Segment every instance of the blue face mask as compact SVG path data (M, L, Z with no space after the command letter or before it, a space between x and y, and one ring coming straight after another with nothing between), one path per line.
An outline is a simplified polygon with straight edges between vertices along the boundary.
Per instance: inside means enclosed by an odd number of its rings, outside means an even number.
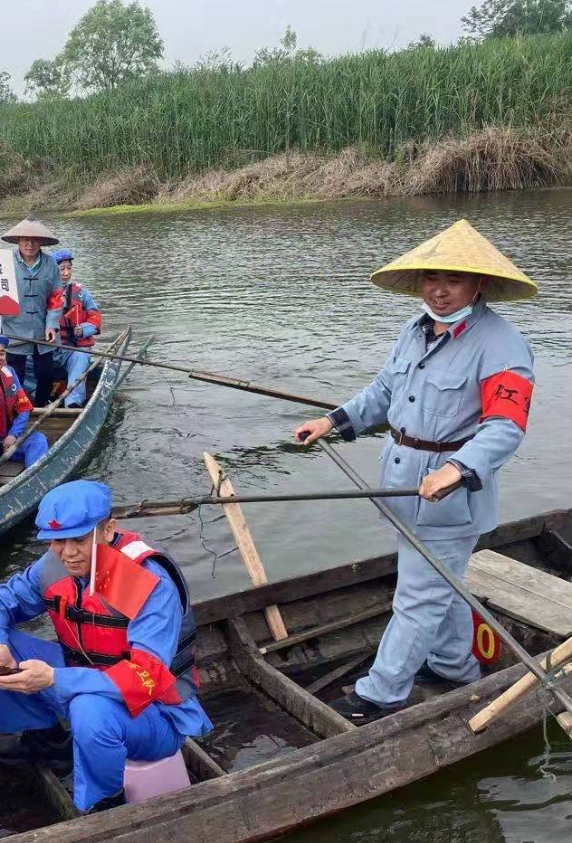
M435 322L446 324L452 324L460 320L469 316L473 311L473 302L463 308L451 314L445 316L443 315L436 315L432 310L429 305L424 302L423 301L422 308Z

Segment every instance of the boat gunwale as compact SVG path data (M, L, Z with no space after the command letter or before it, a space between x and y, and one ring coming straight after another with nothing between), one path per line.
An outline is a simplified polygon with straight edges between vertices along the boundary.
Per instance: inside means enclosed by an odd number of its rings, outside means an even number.
M14 843L100 843L120 839L144 843L164 839L172 839L173 829L160 828L167 823L196 820L196 814L205 813L200 827L193 826L195 834L204 826L204 834L197 834L195 843L207 843L212 811L220 815L223 804L249 796L259 805L262 791L273 787L273 800L277 799L276 790L291 786L297 775L324 774L331 766L339 774L338 767L346 762L350 764L361 754L378 750L383 753L391 742L410 731L427 729L425 748L433 759L434 769L420 776L412 774L396 784L392 779L393 769L388 771L387 787L376 786L373 776L359 798L349 794L349 782L345 782L345 799L324 811L324 798L318 798L314 810L289 825L282 823L259 834L235 834L217 839L222 843L252 843L272 839L300 826L378 797L478 753L531 728L538 722L542 708L539 700L528 706L517 704L509 721L502 717L476 736L469 730L468 721L474 713L517 681L526 671L523 665L515 664L463 688L456 689L355 730L332 736L293 751L288 756L268 761L222 777L201 782L185 790L151 798L144 803L124 806L98 815L82 817L13 836ZM439 724L456 714L460 720L458 727L474 742L471 751L449 761L439 755ZM245 814L244 804L240 803L238 813ZM245 824L249 827L248 816L243 816ZM572 679L565 682L570 690Z
M206 598L193 601L193 609L197 626L206 626L231 618L241 617L252 612L260 611L270 605L287 603L328 593L333 591L395 574L397 570L397 553L393 551L382 555L345 563L292 577L280 579L258 586L253 586L225 595ZM495 530L483 535L476 546L476 550L493 549L521 541L528 541L539 536L545 528L553 529L572 519L572 508L554 510L501 524Z
M103 399L107 405L106 417L119 380L121 362L113 359L107 359L103 367L98 382L89 400L81 412L67 429L53 444L42 458L0 487L0 505L9 494L13 493L40 474L54 461L76 433L79 428L86 424L99 402ZM120 332L116 338L110 345L119 344L119 354L129 346L132 330L129 326ZM0 520L0 533L13 527L19 521L11 522L5 527L4 520ZM24 512L18 520L25 517L36 505L36 502ZM108 376L112 371L114 375L113 381L107 385ZM88 448L80 458L83 459L95 437L93 436ZM70 468L70 472L74 471L78 464L79 460Z

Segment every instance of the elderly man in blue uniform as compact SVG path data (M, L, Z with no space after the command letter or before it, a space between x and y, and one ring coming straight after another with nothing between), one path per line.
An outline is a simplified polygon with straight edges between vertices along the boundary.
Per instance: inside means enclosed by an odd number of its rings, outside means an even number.
M88 289L81 284L72 281L73 255L70 249L62 249L53 253L53 257L58 265L63 286L63 299L64 307L60 325L60 341L68 349L60 348L55 352L55 362L66 370L68 387L74 383L89 367L91 360L90 355L81 351L70 350L70 347L89 349L95 345L95 336L100 334L102 324L101 313L97 304ZM86 399L86 383L83 379L65 399L65 406L69 408L78 408L84 406Z
M17 440L25 431L33 406L21 385L17 375L13 368L7 365L6 358L6 350L10 342L8 338L0 334L0 444L4 453L15 445ZM30 467L48 451L48 443L45 435L37 430L28 436L13 453L10 457L10 461L23 462L26 468Z
M187 736L202 736L213 727L197 699L193 651L195 626L185 581L176 563L168 555L147 545L138 534L118 531L111 515L111 492L103 483L81 480L58 486L43 498L36 521L39 539L50 541L49 550L35 563L0 587L0 666L6 675L0 676L0 732L10 737L0 738L0 763L42 763L63 770L69 764L73 744L74 802L81 811L100 810L124 803L123 780L126 759L154 761L176 754ZM15 628L17 624L48 612L59 643L43 641ZM61 719L70 723L71 737L63 727Z
M422 297L424 314L408 320L377 378L359 394L326 417L302 425L295 434L298 441L311 442L336 428L344 439L351 440L364 431L387 423L391 428L382 456L382 486L392 488L419 486L419 498L392 499L391 508L457 577L462 577L479 536L497 525L497 472L519 446L525 434L533 386L533 355L527 342L513 326L489 308L487 303L531 297L538 287L464 220L373 274L373 283L394 291ZM481 668L472 653L472 618L470 609L404 538L398 535L398 579L392 615L368 675L358 680L351 694L334 702L332 707L355 723L364 723L405 707L414 682L467 684L479 678ZM439 502L431 502L432 495L461 481L462 486Z
M62 314L62 288L58 266L50 255L42 251L41 246L58 244L59 239L33 216L29 216L3 235L1 240L18 245L14 255L16 282L21 309L19 315L2 317L2 333L23 337L31 341L13 346L7 361L15 370L21 383L25 381L26 356L32 355L36 381L35 406L44 406L49 403L54 373L53 351L49 347L35 344L33 340L44 340L51 342L56 339Z

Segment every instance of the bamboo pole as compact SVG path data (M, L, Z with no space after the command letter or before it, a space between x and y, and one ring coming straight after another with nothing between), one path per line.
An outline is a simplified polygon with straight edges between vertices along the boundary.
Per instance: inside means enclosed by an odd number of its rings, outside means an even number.
M49 347L55 349L59 348L84 353L90 353L95 356L110 359L116 359L126 362L149 366L154 368L184 373L190 378L196 380L265 396L272 397L329 410L336 410L337 404L307 397L267 387L244 380L231 378L227 376L200 370L195 370L179 364L158 362L126 355L117 355L112 353L78 348L71 346L60 346L43 340L33 340L35 344ZM30 340L10 334L9 340L30 342Z
M99 365L99 361L97 360L90 365L86 371L69 386L66 389L58 398L58 399L47 407L45 412L28 428L16 440L13 445L6 449L0 457L0 466L7 462L20 447L24 441L28 439L30 435L39 429L46 419L53 415L60 405L71 392L82 382L89 376L90 372ZM127 331L123 331L111 345L110 347L117 346L121 340L125 337Z
M418 496L418 489L373 489L366 492L359 490L352 490L333 492L292 493L288 494L266 495L261 494L220 496L212 495L197 495L170 501L156 502L143 500L139 503L118 506L113 509L113 517L119 519L125 519L188 514L203 505L216 505L273 502L283 502L329 500L348 500L383 497L397 497Z
M250 576L253 585L258 586L268 583L266 572L257 551L251 534L239 504L235 503L223 504L223 510L238 546L239 551ZM207 470L215 488L227 496L234 496L234 490L230 480L224 477L222 470L214 458L205 451L203 456ZM275 604L264 609L269 628L275 640L279 640L289 637L279 609Z
M538 686L540 680L529 672L518 681L469 720L468 725L475 734L484 730L497 718L518 702L528 693ZM572 657L572 637L561 644L546 658L540 664L544 670L556 668ZM563 669L566 673L572 671L572 665L568 665Z

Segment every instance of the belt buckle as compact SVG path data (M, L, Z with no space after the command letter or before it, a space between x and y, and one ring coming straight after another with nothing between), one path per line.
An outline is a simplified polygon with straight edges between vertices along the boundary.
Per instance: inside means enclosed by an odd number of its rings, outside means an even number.
M403 431L400 429L400 430L395 432L397 432L397 437L394 437L395 441L398 446L401 446L403 441L404 435Z

